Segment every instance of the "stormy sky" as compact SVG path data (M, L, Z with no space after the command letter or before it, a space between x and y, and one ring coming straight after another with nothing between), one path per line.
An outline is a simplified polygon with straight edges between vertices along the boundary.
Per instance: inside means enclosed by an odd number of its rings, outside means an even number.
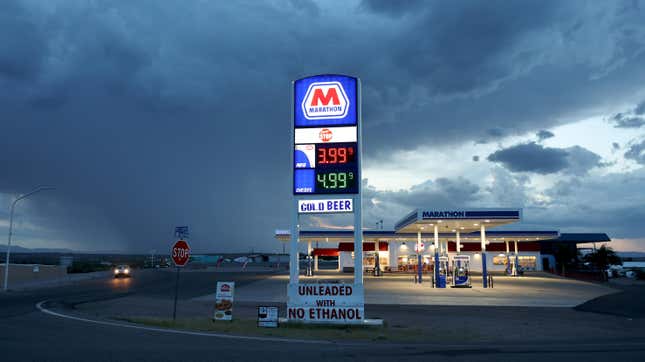
M194 251L280 251L282 246L272 238L275 229L288 228L291 202L290 127L290 81L304 76L323 73L340 73L361 77L363 89L365 227L372 227L382 218L387 229L414 207L524 207L523 229L556 229L565 232L608 232L617 250L645 250L645 1L306 1L8 1L0 9L0 204L0 235L7 235L9 205L15 196L43 183L57 187L18 204L14 242L20 246L137 252L168 249L175 225L190 225ZM311 217L305 222L311 228L327 225L342 227L345 219Z

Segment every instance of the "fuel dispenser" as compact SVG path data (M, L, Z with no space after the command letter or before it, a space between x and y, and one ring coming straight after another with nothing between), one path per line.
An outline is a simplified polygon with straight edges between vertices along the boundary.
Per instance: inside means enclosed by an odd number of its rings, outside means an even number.
M506 255L506 266L505 271L506 275L512 275L513 265L513 261L512 263L510 255L508 252Z
M305 276L314 276L313 265L313 256L309 255L306 256L306 261Z
M515 256L511 259L513 260L512 265L511 276L518 276L519 274L519 260L518 255L513 255Z
M453 275L452 282L452 287L459 288L471 288L471 281L469 268L470 260L470 256L466 255L456 255L453 257L452 266Z
M437 278L436 285L437 288L446 288L447 284L447 279L449 266L448 257L446 256L443 256L439 257L439 265Z
M380 256L378 251L375 251L375 256L374 254L375 261L375 265L373 275L376 276L382 276L382 271L380 265Z

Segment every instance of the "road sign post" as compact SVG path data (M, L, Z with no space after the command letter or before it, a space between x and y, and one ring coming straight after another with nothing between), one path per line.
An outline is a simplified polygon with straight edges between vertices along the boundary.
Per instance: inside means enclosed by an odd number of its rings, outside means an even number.
M185 240L179 240L174 243L171 249L171 257L176 267L176 280L174 300L173 313L173 323L176 319L176 314L178 294L179 284L179 277L180 269L185 266L188 262L190 255L190 248L188 244Z

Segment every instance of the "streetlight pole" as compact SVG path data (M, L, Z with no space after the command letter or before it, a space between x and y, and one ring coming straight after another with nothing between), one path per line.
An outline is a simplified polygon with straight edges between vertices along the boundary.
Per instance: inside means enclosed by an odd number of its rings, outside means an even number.
M8 238L5 263L4 282L4 291L6 292L8 289L8 281L9 267L10 253L13 230L13 220L14 210L17 202L30 196L41 191L49 190L53 190L55 187L47 186L40 186L26 194L20 196L14 200L11 206L10 213L10 218Z

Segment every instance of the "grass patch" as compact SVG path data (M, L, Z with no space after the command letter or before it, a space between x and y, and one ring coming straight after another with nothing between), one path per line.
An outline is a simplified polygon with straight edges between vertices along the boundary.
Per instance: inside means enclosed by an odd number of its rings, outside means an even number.
M279 328L258 328L255 320L236 319L232 321L213 321L201 318L178 319L174 322L170 319L146 317L122 317L117 319L129 322L151 326L196 331L205 331L250 336L284 337L288 338L334 340L395 341L423 341L423 334L419 329L400 326L396 328L390 328L386 324L382 326L322 325L295 323L280 324Z

